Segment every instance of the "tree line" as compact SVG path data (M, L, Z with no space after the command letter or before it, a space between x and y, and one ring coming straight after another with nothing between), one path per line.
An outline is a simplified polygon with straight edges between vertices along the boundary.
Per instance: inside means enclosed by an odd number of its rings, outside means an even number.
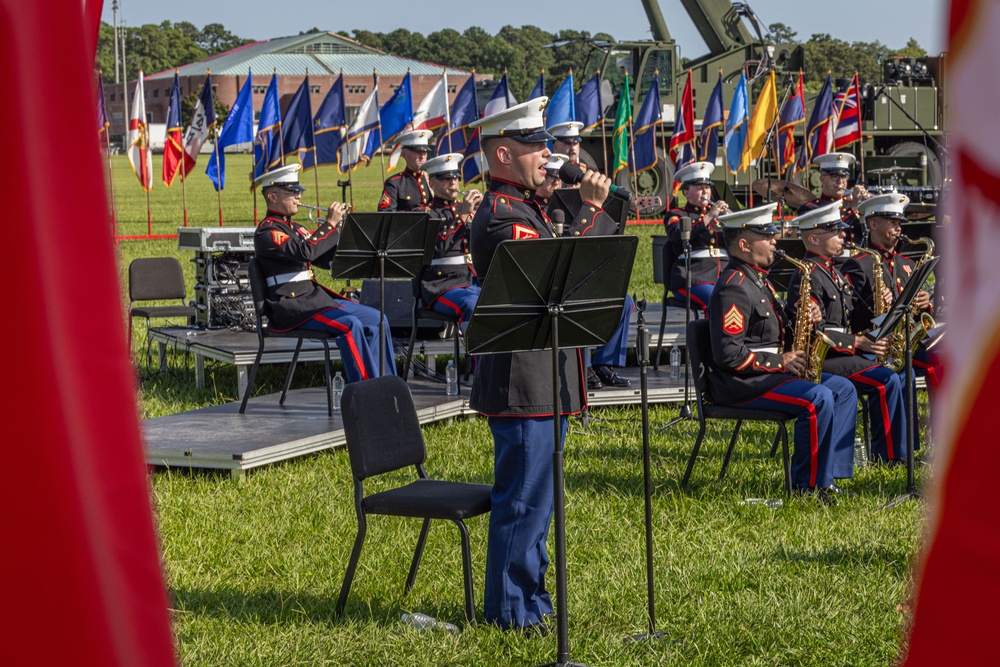
M584 83L581 71L592 51L594 41L615 41L608 33L570 30L551 32L529 25L515 27L507 25L493 35L476 26L460 31L448 28L425 35L402 28L386 33L358 29L336 33L372 47L396 55L499 76L506 70L512 93L520 100L527 97L541 71L545 71L546 93L551 94L572 68L578 72L575 82L578 89ZM164 22L125 29L125 47L128 63L128 79L134 78L139 68L151 73L178 67L253 41L236 36L216 22L199 29L190 22ZM862 82L880 82L883 77L881 62L893 55L922 56L925 52L913 37L901 48L893 49L880 42L850 42L824 34L814 34L803 42L792 28L782 23L769 25L770 35L777 44L801 44L804 50L806 90L818 91L829 70L835 78L849 78L858 70ZM101 23L96 64L103 69L106 83L114 80L114 46L112 25ZM315 28L299 34L321 31Z

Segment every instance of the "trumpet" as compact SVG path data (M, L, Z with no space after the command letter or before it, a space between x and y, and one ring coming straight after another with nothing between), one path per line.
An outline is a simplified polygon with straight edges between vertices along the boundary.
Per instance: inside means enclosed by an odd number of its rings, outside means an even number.
M324 220L314 215L314 211L325 215L330 209L327 207L316 206L302 203L298 203L298 207L309 209L308 217L312 221L318 223L324 221Z

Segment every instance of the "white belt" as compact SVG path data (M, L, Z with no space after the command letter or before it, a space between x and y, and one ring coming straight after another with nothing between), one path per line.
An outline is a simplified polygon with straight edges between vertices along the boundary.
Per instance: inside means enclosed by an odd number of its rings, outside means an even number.
M846 328L840 327L825 327L824 331L830 332L834 332L844 334L848 333L847 332Z
M778 354L778 349L777 345L772 347L751 347L750 350L755 353L760 352L764 352Z
M691 258L729 258L727 251L723 249L700 249L693 251L689 254ZM678 259L683 259L687 257L689 253L684 253L679 255Z
M293 273L285 273L267 277L266 281L268 285L273 287L290 282L305 281L313 280L313 274L311 270L307 270Z
M431 266L463 265L467 264L466 256L462 255L460 256L453 256L436 259L431 260Z

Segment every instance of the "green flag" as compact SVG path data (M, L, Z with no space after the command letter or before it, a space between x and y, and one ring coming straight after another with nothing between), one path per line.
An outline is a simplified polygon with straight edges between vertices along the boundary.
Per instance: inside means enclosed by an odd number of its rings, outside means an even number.
M612 143L614 155L614 160L612 168L612 179L616 176L619 171L627 168L628 155L629 125L632 119L631 112L631 98L629 90L628 72L625 72L625 78L616 113Z

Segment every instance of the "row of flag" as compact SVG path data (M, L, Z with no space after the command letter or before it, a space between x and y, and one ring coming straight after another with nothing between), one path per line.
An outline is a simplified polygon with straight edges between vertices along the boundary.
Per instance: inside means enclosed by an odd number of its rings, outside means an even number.
M696 159L716 163L719 129L723 130L726 167L734 175L749 168L751 162L766 156L764 143L771 128L777 123L772 143L767 148L773 156L778 177L791 176L823 154L844 149L861 140L860 103L860 87L857 73L835 96L832 91L832 75L828 74L815 103L805 131L805 137L797 152L794 137L795 126L806 121L806 110L802 72L798 77L779 112L775 72L771 70L751 114L745 74L740 75L727 116L723 112L722 72L709 99L700 133L696 134L694 128L694 110L690 72L681 100L670 145L670 156L677 170ZM658 116L658 105L645 104L635 126L647 127L663 121ZM648 154L656 154L651 145L645 153L636 149L638 171L648 167ZM647 100L655 90L651 85ZM658 101L658 89L654 92Z
M379 105L377 71L373 90L363 102L352 124L347 123L343 72L313 115L308 73L283 114L279 102L277 73L272 75L254 132L252 100L252 74L247 78L216 139L206 170L217 191L225 187L225 147L254 142L254 164L251 180L284 163L286 157L295 156L306 170L321 165L336 165L342 174L370 162L375 152L403 132L422 129L434 131L444 128L437 139L437 153L464 153L462 172L467 183L481 178L484 171L478 133L468 126L479 118L517 104L504 74L483 110L478 108L474 75L469 77L449 107L446 72L414 110L411 77L409 71L386 103ZM860 94L857 75L834 96L829 74L815 102L801 147L796 151L794 127L807 119L801 72L779 112L774 71L770 72L751 114L745 75L741 73L727 115L723 111L723 81L721 71L708 103L700 132L696 132L690 72L682 94L668 152L676 170L695 160L716 162L721 130L728 171L736 175L764 154L764 142L770 128L778 122L770 149L779 177L790 176L820 155L847 147L861 139ZM656 128L663 124L658 75L654 78L634 119L627 71L612 132L613 157L611 176L624 169L634 174L657 166ZM194 167L202 146L217 125L210 72L206 77L191 123L185 130L181 122L179 81L176 72L169 100L162 180L169 187L180 174L183 179ZM603 114L599 71L575 94L572 70L551 96L546 112L546 127L570 121L582 121L585 131L600 125ZM127 142L129 159L143 189L152 188L152 162L145 116L143 76L140 72L132 103ZM102 88L98 89L98 108L101 131L108 126ZM544 95L544 71L529 94L529 100ZM397 145L389 159L390 170L396 166L400 153Z

